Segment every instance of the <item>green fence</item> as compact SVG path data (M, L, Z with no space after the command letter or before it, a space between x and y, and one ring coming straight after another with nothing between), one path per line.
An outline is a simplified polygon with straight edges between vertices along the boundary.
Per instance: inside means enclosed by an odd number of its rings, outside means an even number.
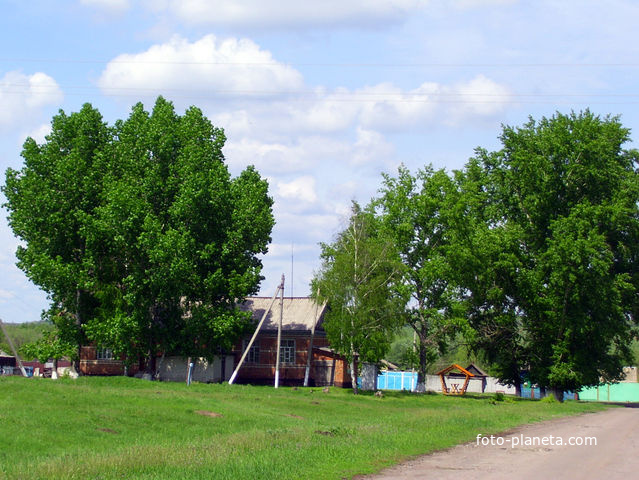
M596 387L582 389L579 393L579 399L587 401L618 402L639 402L639 383L619 383L615 384L607 384Z

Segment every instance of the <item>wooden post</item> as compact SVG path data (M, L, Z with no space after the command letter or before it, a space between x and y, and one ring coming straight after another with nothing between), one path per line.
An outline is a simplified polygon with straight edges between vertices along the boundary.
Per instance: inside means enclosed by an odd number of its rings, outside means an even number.
M318 308L319 306L316 302L315 316L314 321L312 325L307 358L307 361L303 386L308 387L311 366L313 353L313 348L315 329L319 318L318 313ZM320 315L325 310L326 303L324 303L321 310ZM318 291L318 298L319 296L319 289Z
M258 325L241 358L230 379L229 380L229 384L233 384L234 381L247 355L257 336L262 325L271 309L274 302L277 296L281 289L283 290L283 282L277 288L272 298L268 308L264 313Z
M278 388L279 386L280 355L281 337L282 324L283 316L283 312L284 304L283 306L284 294L284 275L282 275L281 283L280 310L280 316L278 326L277 340L276 351L276 364L275 371L274 388Z
M0 328L1 328L4 335L7 340L12 351L15 357L23 376L27 378L27 374L21 360L13 343L7 332L1 319L0 320Z

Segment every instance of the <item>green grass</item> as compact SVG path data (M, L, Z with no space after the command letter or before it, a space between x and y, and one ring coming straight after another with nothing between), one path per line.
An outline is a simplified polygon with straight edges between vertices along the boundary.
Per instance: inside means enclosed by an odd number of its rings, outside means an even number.
M564 404L517 400L496 401L492 396L450 397L387 392L383 398L366 395L353 396L348 390L331 388L328 394L319 389L301 389L243 386L161 383L118 377L51 380L0 377L0 479L242 479L303 478L338 479L375 471L410 457L474 440L478 434L496 433L524 423L605 408L599 405L570 402ZM220 416L204 416L197 411L212 412Z

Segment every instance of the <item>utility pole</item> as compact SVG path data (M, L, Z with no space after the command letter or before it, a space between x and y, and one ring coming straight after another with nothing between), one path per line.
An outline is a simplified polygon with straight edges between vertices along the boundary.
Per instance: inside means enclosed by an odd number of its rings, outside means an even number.
M309 381L310 371L312 363L313 349L314 338L316 326L319 318L323 312L326 306L326 303L324 303L318 313L319 304L316 303L315 313L314 320L311 330L311 334L309 344L304 380L303 386L308 388ZM316 296L319 298L319 288Z
M268 307L264 313L255 331L237 365L230 379L229 380L229 384L233 384L238 373L241 367L261 328L277 297L281 289L283 292L284 284L284 279L282 275L282 282L277 288L274 294Z
M283 306L284 296L284 284L285 278L282 274L281 283L280 310L280 316L278 326L276 358L276 366L275 373L274 388L278 388L279 386L280 357L281 343L281 335L283 316L283 312L284 304Z

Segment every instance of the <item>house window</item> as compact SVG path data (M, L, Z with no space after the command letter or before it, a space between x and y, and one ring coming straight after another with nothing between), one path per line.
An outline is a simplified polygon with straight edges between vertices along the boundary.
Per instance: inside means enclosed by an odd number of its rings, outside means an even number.
M96 352L96 356L97 360L113 360L113 352L111 349L107 348L98 348Z
M255 341L249 351L245 359L246 363L259 363L259 352L260 354L259 346ZM249 341L244 339L243 344L243 351L246 351Z
M282 363L295 363L295 339L282 339L280 346L280 359Z

